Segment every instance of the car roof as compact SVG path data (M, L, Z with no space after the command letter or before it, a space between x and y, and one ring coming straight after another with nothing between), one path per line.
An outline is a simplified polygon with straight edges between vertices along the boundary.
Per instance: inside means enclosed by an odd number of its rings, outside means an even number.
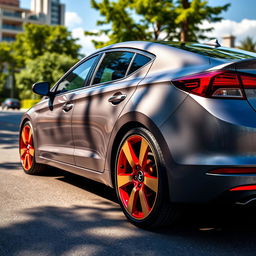
M191 67L200 66L206 68L209 64L209 57L197 54L193 52L186 51L169 45L158 42L140 41L130 41L128 42L124 42L110 45L99 50L97 53L108 50L117 49L134 49L148 52L156 56L156 57L150 69L149 75L154 73L160 75L160 73L166 73L164 74L170 73L171 70L178 70L184 67Z
M98 52L103 51L108 49L123 48L132 48L150 52L158 56L159 51L167 51L171 48L193 53L199 55L212 58L224 59L231 60L235 60L252 58L256 58L256 53L251 53L253 52L246 51L239 49L224 47L217 47L213 45L198 43L189 42L187 43L180 42L164 41L129 41L127 42L123 42L107 46L99 50Z

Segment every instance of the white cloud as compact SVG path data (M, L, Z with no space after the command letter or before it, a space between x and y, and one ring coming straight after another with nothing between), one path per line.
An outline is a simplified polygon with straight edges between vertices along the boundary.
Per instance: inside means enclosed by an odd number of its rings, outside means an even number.
M70 29L71 29L77 26L78 25L82 24L82 19L77 13L73 12L66 12L65 15L65 20L66 26Z
M73 38L78 38L78 43L82 46L81 53L86 55L87 56L95 51L95 49L93 43L92 44L91 40L106 41L108 40L108 37L104 35L98 36L85 36L84 34L84 30L82 27L79 27L72 29L72 34ZM93 31L91 32L96 32L94 31Z
M231 35L231 34L235 36L236 38L236 46L240 45L240 42L246 38L248 36L252 37L256 42L256 20L254 20L244 19L239 22L234 21L230 20L223 20L219 22L215 23L209 23L208 21L204 21L202 25L202 28L207 28L212 27L215 29L207 34L210 37L214 37L218 39L221 43L223 35L224 36Z

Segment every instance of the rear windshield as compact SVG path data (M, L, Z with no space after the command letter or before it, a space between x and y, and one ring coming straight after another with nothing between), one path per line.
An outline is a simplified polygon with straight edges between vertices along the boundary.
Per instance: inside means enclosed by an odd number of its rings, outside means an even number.
M227 59L241 59L256 58L256 53L254 53L238 49L221 47L214 48L216 47L201 44L193 43L185 43L165 42L160 42L160 43L169 45L170 46L184 50L196 53L202 55L214 58Z

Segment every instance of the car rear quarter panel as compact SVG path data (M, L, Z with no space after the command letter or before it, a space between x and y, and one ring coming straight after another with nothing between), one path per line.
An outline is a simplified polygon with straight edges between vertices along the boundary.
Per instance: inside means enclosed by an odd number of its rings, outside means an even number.
M170 193L172 201L179 202L205 202L210 200L214 200L228 189L239 185L255 183L255 175L211 175L207 174L209 170L225 167L256 167L256 113L246 100L238 100L208 99L197 96L193 96L189 95L180 107L165 123L161 125L161 131L165 139L172 156L172 162L167 166L169 175Z

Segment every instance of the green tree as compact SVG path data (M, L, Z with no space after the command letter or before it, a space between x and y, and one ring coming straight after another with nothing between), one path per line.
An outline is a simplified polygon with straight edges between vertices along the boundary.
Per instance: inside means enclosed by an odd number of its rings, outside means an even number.
M174 6L173 0L132 0L129 5L130 9L134 10L135 12L140 18L139 22L144 24L148 32L148 38L152 40L160 40L158 39L172 40L176 37L176 27L172 25L174 25L176 17L175 8L175 4Z
M150 33L146 32L147 28L144 24L136 23L129 12L129 1L125 0L120 0L116 2L114 1L105 0L99 3L94 0L91 0L92 7L100 12L100 15L104 17L104 20L97 21L97 25L102 26L107 24L111 24L111 29L103 29L96 33L88 31L85 32L85 35L108 35L109 41L105 44L104 42L95 40L92 41L96 48L100 48L104 46L110 44L118 42L134 40L139 40L144 39L145 41L148 37Z
M77 61L80 56L79 51L81 46L75 42L78 40L73 38L71 34L64 26L52 26L44 25L26 24L24 27L24 31L18 35L15 42L11 46L10 53L12 58L8 57L2 62L9 63L13 59L12 65L9 65L12 75L16 70L16 75L12 76L14 81L16 82L16 86L19 92L19 97L23 99L29 99L35 97L31 92L31 88L32 84L38 81L48 81L52 83L57 81L60 77L66 71ZM0 55L1 53L1 46L0 48ZM0 64L1 62L1 56L0 58Z
M215 22L221 21L223 19L219 15L224 11L226 11L231 4L226 4L222 6L212 7L208 5L208 1L200 0L191 0L193 1L185 0L178 0L176 9L177 17L175 23L178 27L179 33L179 37L180 41L198 41L198 39L207 39L203 32L207 32L212 31L213 28L209 28L205 29L200 28L200 24L205 20L209 21L210 23Z
M21 67L25 63L27 59L34 59L42 55L46 52L64 54L73 58L78 58L81 46L76 43L77 39L72 38L71 32L68 31L66 27L62 26L36 25L38 24L25 24L23 33L18 34L16 40L14 44L15 51L17 58L17 60Z
M256 50L256 41L254 41L252 37L249 36L247 37L242 41L241 40L241 44L239 48L243 49L244 50L255 52Z
M21 70L21 72L17 73L16 76L17 87L20 92L20 99L27 99L31 98L35 99L40 97L34 94L31 94L31 87L35 82L44 81L48 81L53 85L71 66L75 64L77 60L69 56L62 54L46 52L46 53L40 56L35 59L30 59L26 60L26 68Z
M4 42L0 42L0 98L7 97L11 95L13 97L15 96L14 77L14 75L16 63L15 57L13 49L13 43ZM8 90L5 88L7 79L7 77L13 81L13 85L12 83L13 88L11 88Z
M103 19L98 21L97 20L97 25L105 27L97 33L85 32L86 35L107 35L109 39L107 42L103 42L94 40L93 42L96 48L98 48L109 44L131 40L172 40L177 39L183 41L196 41L199 39L205 39L206 37L204 33L212 30L212 28L204 29L199 28L204 19L210 22L216 22L222 19L219 15L224 11L227 10L230 4L214 7L209 6L207 0L136 0L119 0L115 1L107 0L95 1L97 0L91 0L91 4L94 9L98 10ZM106 28L107 23L111 25L111 29Z

